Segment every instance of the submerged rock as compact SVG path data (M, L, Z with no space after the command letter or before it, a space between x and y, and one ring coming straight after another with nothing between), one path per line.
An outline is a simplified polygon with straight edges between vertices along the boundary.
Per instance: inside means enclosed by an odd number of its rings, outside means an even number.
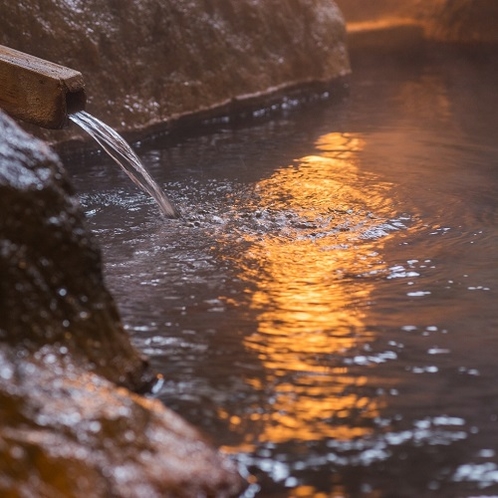
M132 346L120 322L113 300L103 285L99 252L89 232L58 158L44 143L30 137L0 112L0 210L0 380L0 496L73 497L154 497L235 496L241 488L241 478L232 464L209 445L197 431L158 402L143 398L115 384L135 388L152 379L146 362Z
M55 0L27 0L20 3L0 0L0 44L76 69L85 76L88 99L88 110L118 130L136 130L183 115L209 109L251 96L270 94L278 90L315 81L327 82L349 72L344 23L339 10L332 0L284 0L277 2L246 0L140 0L121 2L113 0L93 0L62 2Z

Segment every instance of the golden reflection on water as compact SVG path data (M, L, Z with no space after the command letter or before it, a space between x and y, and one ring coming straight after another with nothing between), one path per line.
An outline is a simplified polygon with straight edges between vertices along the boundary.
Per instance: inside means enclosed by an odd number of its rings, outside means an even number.
M224 448L229 451L250 451L255 443L281 443L292 440L309 441L331 438L347 440L371 433L372 419L378 416L382 401L358 394L367 382L367 376L352 375L342 361L345 353L372 340L371 334L366 331L364 320L376 276L385 269L378 252L385 237L377 238L366 235L382 223L376 212L381 212L391 205L388 195L389 186L359 173L357 160L366 143L360 135L331 133L317 139L314 154L299 159L258 184L259 209L297 214L280 233L244 234L250 248L237 256L236 263L241 272L239 278L251 284L250 306L257 313L258 331L245 339L244 346L259 358L265 370L265 378L245 379L255 391L267 393L268 406L255 406L247 420L219 412L245 440L238 448Z

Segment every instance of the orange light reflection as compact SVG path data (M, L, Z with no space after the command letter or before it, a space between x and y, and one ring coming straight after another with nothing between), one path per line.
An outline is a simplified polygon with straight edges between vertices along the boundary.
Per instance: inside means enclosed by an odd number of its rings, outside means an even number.
M280 234L244 235L250 248L237 256L236 264L240 269L240 278L251 284L250 306L257 312L258 331L245 339L244 346L257 355L265 369L265 386L259 378L245 379L254 389L268 392L268 406L256 407L245 422L243 418L232 419L226 412L219 412L245 440L238 448L225 447L226 451L249 451L254 443L254 430L248 431L247 424L258 427L257 442L282 443L291 440L309 441L330 438L345 440L363 436L371 432L371 420L379 415L381 401L363 396L358 388L367 383L367 377L350 375L342 360L344 353L373 339L364 326L364 311L375 282L375 275L385 269L378 252L383 243L380 239L364 237L365 232L380 224L374 213L389 208L388 186L358 173L357 159L365 144L363 137L351 134L331 133L321 137L316 143L316 152L298 160L258 184L259 208L286 213L291 221Z

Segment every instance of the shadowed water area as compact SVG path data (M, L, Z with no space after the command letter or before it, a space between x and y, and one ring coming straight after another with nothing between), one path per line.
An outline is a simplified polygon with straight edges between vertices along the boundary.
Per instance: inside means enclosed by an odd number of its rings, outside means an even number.
M135 149L147 167L182 211L182 220L164 220L152 200L142 193L103 155L66 160L91 226L103 248L107 282L116 299L124 322L138 347L150 356L154 368L166 379L156 396L209 435L258 479L246 496L279 497L488 497L498 493L498 334L498 264L498 132L496 128L498 57L490 51L477 54L428 45L415 53L355 58L348 98L324 100L271 117L260 117L243 126L225 122L197 134L176 138L150 138Z

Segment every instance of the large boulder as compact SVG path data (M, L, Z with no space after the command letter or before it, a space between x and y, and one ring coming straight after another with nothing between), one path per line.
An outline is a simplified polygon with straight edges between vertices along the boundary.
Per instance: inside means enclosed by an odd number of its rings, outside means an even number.
M209 109L251 96L271 94L277 90L318 81L327 82L349 72L344 23L341 13L332 0L283 0L276 2L244 0L92 0L65 2L58 0L27 0L19 3L8 0L0 0L0 44L76 69L85 76L88 99L88 110L118 130L136 130L183 115Z
M143 498L209 496L236 496L241 489L241 479L233 464L209 445L197 431L158 402L134 394L127 388L139 388L152 379L146 361L133 347L121 324L113 301L103 284L99 253L58 158L45 144L26 134L11 119L0 113L0 250L0 477L0 496L99 498L118 497Z

